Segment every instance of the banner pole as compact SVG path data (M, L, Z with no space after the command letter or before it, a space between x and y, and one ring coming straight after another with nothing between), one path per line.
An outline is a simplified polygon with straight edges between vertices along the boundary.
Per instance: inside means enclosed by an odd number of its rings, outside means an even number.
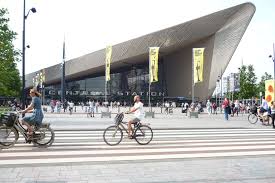
M192 48L192 103L194 103L194 51Z
M151 87L150 89L151 85L151 73L152 75L151 71L152 73L151 68L151 61L149 57L149 93L148 91L149 99L149 112L153 111L151 109L151 100L150 102L151 96L150 98L151 92Z
M105 78L105 101L107 104L107 81ZM106 76L104 77L106 78Z

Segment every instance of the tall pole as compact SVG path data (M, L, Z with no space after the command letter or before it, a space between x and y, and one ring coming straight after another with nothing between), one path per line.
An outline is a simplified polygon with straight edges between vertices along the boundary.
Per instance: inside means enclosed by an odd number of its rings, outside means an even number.
M192 52L192 103L194 103L194 55Z
M22 99L22 109L24 110L26 105L25 96L25 0L24 0L23 5L23 35L22 50L22 93L21 91Z
M222 113L222 108L221 107L223 94L223 90L222 86L223 88L222 81L223 83L222 72L222 68L221 70L220 76L221 78L221 94L220 107L221 110L220 110Z
M107 105L107 77L105 80L105 102ZM106 77L106 76L105 75L105 77Z
M274 74L273 79L275 82L275 44L273 42L273 60L272 58L274 65Z
M150 72L152 72L151 67L151 60L149 57L149 93L148 91L149 99L148 97L149 101L149 112L152 112L151 105L151 100L150 102L151 97L150 99L151 93L151 77L152 73Z
M63 51L62 66L62 71L61 86L61 100L63 104L65 101L65 97L66 93L65 90L66 92L65 85L65 39L64 37L63 47Z
M216 99L216 105L218 105L217 102L217 80L216 82L216 89L215 93Z

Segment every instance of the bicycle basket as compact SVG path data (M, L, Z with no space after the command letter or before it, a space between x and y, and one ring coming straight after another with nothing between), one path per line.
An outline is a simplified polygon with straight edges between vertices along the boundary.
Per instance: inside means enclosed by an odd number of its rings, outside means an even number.
M122 123L122 121L124 117L123 113L118 113L120 114L117 114L114 120L115 124L119 124L121 121Z
M1 114L0 117L0 121L1 125L5 125L9 127L12 127L14 125L16 118L16 114L12 113L8 113L4 114Z

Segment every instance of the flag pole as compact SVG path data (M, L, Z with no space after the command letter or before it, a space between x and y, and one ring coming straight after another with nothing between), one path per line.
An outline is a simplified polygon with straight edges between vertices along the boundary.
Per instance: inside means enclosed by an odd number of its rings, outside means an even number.
M194 103L194 51L192 48L192 103Z
M152 73L150 66L151 68L151 61L149 57L149 94L148 92L149 98L149 112L152 112L151 105L151 100L150 102L151 96L150 98L151 92L151 88L150 90L151 86L151 73L152 75L151 71Z
M105 76L105 103L107 103L107 81L108 83L106 75L106 73Z
M64 35L63 48L63 56L62 60L63 58L62 63L62 71L61 86L61 102L64 103L65 101L65 94L66 96L65 91L65 37Z

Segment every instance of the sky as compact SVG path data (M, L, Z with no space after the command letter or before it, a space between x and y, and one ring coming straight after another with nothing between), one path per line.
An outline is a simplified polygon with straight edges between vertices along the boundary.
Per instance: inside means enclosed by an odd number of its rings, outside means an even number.
M106 47L106 45L113 45L153 32L173 26L221 10L246 2L242 0L149 0L138 0L134 1L126 0L26 0L26 13L30 8L35 7L37 11L35 14L30 13L26 21L26 45L30 45L30 49L26 49L26 74L60 63L62 60L62 49L64 37L66 42L66 61L98 50ZM275 0L250 0L256 7L256 12L228 66L224 76L233 72L237 72L243 61L244 65L253 64L258 78L266 72L273 74L273 62L268 56L274 53L272 46L275 41ZM8 8L10 21L9 25L12 30L18 33L17 39L14 42L16 48L22 50L23 0L0 0L0 7ZM20 73L22 68L22 62L18 63Z

